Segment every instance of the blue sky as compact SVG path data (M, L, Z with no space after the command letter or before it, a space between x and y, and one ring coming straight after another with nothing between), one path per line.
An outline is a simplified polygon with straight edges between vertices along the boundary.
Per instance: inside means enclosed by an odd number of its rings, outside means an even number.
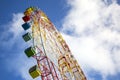
M28 70L30 66L31 66L36 63L35 62L32 58L28 59L23 52L26 47L27 44L23 41L22 36L24 34L24 30L21 27L21 26L23 22L21 18L25 9L29 7L30 6L36 6L43 10L48 16L52 22L56 25L57 29L62 33L65 39L69 45L71 50L81 66L86 75L88 79L89 80L120 80L120 68L119 70L120 64L120 45L119 47L120 41L120 22L119 24L120 18L120 5L119 7L120 1L118 0L50 0L11 0L11 2L7 0L3 0L1 1L0 2L0 35L1 33L0 40L0 64L1 62L0 71L0 80L32 80L28 74Z

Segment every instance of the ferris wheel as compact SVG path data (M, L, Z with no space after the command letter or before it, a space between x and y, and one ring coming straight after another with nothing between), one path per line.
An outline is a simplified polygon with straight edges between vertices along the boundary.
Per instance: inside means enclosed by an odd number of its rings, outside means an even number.
M86 80L86 78L82 70L74 57L71 52L68 46L60 33L55 27L48 17L47 17L45 13L38 8L33 7L28 7L24 13L25 17L24 15L23 19L25 23L22 26L26 33L22 36L25 42L29 42L32 44L24 51L26 55L28 58L31 57L35 58L37 62L37 64L30 68L29 71L30 74L33 79L40 76L42 80Z

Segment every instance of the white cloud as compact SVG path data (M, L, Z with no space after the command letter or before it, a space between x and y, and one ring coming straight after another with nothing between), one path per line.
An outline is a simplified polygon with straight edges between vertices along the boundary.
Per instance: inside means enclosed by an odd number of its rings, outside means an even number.
M120 68L119 70L120 64L120 58L119 60L120 55L119 50L120 52L120 48L114 48L117 46L119 47L120 41L120 27L119 29L120 23L119 24L120 18L120 7L116 2L116 0L111 0L111 4L106 4L109 2L102 0L67 0L68 4L70 8L68 13L66 16L63 20L63 27L61 30L63 34L65 39L69 45L73 53L85 71L85 73L87 73L92 70L94 70L100 72L104 79L107 75L114 75L120 72ZM87 74L88 76L90 75L88 74Z
M10 22L11 29L10 27L9 31L13 32L14 36L14 37L18 37L23 31L21 24L23 24L24 23L22 19L23 15L22 13L16 13L18 14L13 14L13 17L12 22Z
M24 15L20 13L16 14L13 14L13 19L9 22L4 25L1 26L5 28L4 31L0 31L2 32L2 36L0 36L0 41L2 42L1 45L2 46L9 46L7 47L12 48L15 43L15 41L18 42L16 41L20 39L21 38L17 36L21 36L23 32L23 31L20 25L23 23L23 20L20 18ZM11 45L8 45L9 44Z

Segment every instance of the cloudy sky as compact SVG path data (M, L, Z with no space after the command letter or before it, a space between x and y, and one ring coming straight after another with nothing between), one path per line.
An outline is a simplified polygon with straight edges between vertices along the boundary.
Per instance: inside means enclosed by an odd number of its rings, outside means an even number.
M10 0L12 1L6 0L1 0L0 3L0 11L1 9L0 16L0 64L1 62L0 69L0 80L34 80L28 75L28 70L32 65L36 63L36 61L32 58L28 59L24 53L24 49L26 48L27 44L23 41L22 36L24 33L24 31L21 26L23 23L22 19L24 10L30 6L34 6L38 7L44 11L55 25L57 29L61 32L64 38L67 42L72 52L76 58L83 70L88 80L120 80L120 27L120 22L119 24L120 18L120 1L118 0ZM40 80L40 78L35 79Z

